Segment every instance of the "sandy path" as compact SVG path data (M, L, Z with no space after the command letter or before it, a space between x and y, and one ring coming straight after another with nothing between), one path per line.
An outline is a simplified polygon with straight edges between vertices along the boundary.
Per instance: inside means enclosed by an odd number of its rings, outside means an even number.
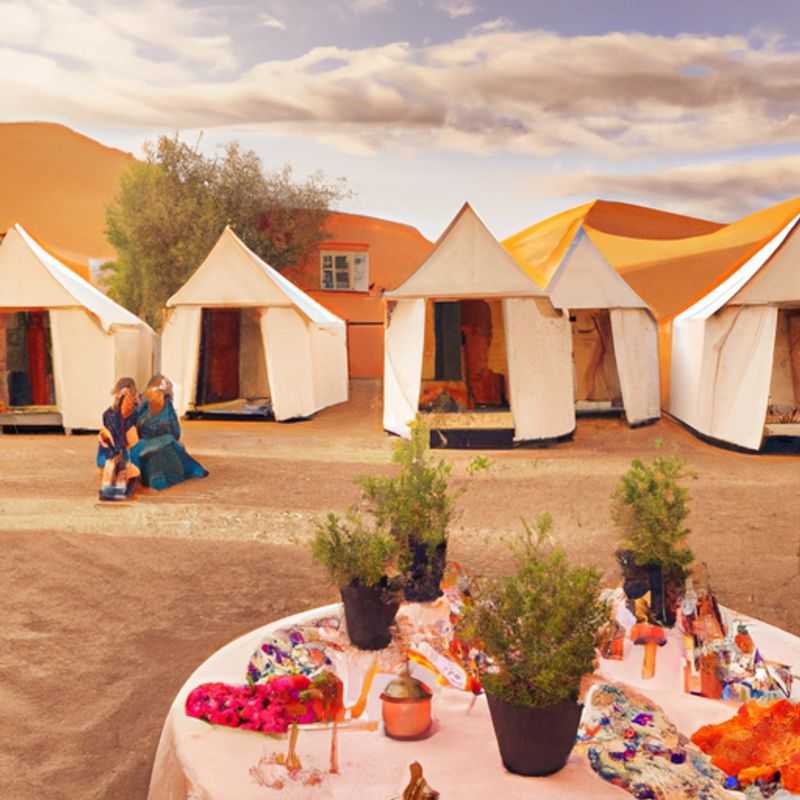
M324 412L312 421L290 425L247 423L187 423L184 437L191 451L211 469L211 477L114 508L96 504L92 437L0 436L0 582L0 612L5 645L0 652L0 798L143 798L161 723L172 696L194 667L223 642L279 616L331 599L334 594L308 559L306 544L314 516L356 500L355 476L386 471L391 442L381 431L378 397L373 385L358 383L352 404ZM477 571L504 570L509 564L500 539L519 528L519 519L548 509L556 518L556 534L577 559L594 562L615 579L612 551L617 537L609 518L609 495L631 458L667 451L682 454L699 477L692 481L692 545L699 559L707 563L721 602L800 633L800 615L795 602L800 588L798 458L745 456L721 451L697 441L670 421L636 431L615 420L581 421L574 442L552 449L491 453L492 470L469 480L465 468L474 454L448 452L457 485L468 487L452 536L451 555Z

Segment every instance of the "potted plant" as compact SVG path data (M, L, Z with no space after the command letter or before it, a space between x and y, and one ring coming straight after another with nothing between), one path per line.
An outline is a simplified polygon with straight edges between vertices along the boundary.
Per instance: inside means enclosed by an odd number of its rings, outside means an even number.
M411 424L411 436L409 440L399 440L394 447L393 460L401 468L396 476L365 477L359 481L365 506L374 517L378 525L386 527L400 545L400 565L405 574L405 596L407 600L425 602L434 600L442 594L440 585L445 566L449 524L452 518L455 495L449 489L450 465L443 461L431 462L429 455L429 429L419 420Z
M339 587L344 607L348 635L352 643L361 649L376 650L386 647L391 641L390 627L393 623L399 606L398 592L386 574L398 553L399 546L394 537L380 526L368 527L357 513L351 512L343 519L332 513L317 523L312 548L313 558L327 570L334 583Z
M690 530L684 525L689 512L688 504L689 492L680 482L686 475L685 462L677 456L658 456L650 465L634 458L629 469L622 477L612 497L612 516L622 533L621 545L616 555L623 571L626 595L633 601L650 592L650 610L654 621L671 627L675 622L675 609L681 597L690 565L695 557L685 542Z
M516 546L516 571L511 577L480 581L473 592L474 600L458 623L460 637L479 641L489 660L481 675L502 760L509 772L538 777L562 769L574 745L582 710L579 700L581 678L594 670L597 630L607 617L607 607L601 600L600 574L593 568L571 565L564 551L551 541L552 517L543 513L532 527L526 523L521 543Z

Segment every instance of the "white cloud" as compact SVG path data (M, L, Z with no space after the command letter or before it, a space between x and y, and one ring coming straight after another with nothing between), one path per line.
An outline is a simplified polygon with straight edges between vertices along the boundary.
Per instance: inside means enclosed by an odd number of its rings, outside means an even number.
M471 33L489 33L509 29L513 26L511 20L507 17L502 16L492 20L481 23L471 29Z
M286 30L287 28L286 24L272 15L265 13L261 13L259 16L259 21L261 25L278 30Z
M11 45L29 46L34 44L40 30L40 19L36 12L28 6L24 6L18 3L0 2L0 19L2 23L2 37L4 42Z
M166 82L191 80L192 72L187 68L191 65L202 65L215 69L230 69L236 65L230 37L216 32L215 19L203 10L186 8L176 0L144 0L133 8L97 0L88 4L70 0L30 0L27 7L28 20L24 24L19 21L11 28L27 34L27 41L21 42L3 32L3 44L12 47L23 44L43 55L76 62L79 69L113 78L131 78ZM169 59L144 54L155 47L169 55ZM198 29L206 29L209 33L200 33Z
M547 179L548 193L563 196L582 196L629 200L654 204L669 205L671 210L717 219L733 219L786 198L800 195L800 154L750 160L719 161L632 174L616 174L586 172L551 176ZM538 175L533 181L537 185L541 179Z
M477 12L478 8L474 3L469 0L441 0L438 4L439 9L453 19L469 16Z
M34 45L4 39L0 52L0 88L4 117L49 118L62 113L83 124L177 128L259 124L276 132L332 141L351 150L435 148L473 152L508 152L538 155L591 154L618 160L649 154L714 152L770 143L800 143L800 53L772 40L686 35L672 38L633 33L569 37L541 31L483 30L446 43L415 47L403 42L359 49L318 47L294 59L267 61L215 80L197 78L196 64L232 70L234 49L224 33L216 33L208 16L166 0L160 4L165 25L152 35L156 53L143 42L145 19L98 5L94 11L79 8L73 0L33 0L39 23L17 23L17 38L33 37Z
M389 0L349 0L354 11L359 12L368 12L387 9L389 6Z

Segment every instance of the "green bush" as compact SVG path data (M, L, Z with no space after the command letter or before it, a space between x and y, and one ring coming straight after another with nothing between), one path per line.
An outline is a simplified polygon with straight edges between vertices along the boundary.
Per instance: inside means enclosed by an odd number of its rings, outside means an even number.
M645 565L660 564L665 574L681 579L686 577L688 565L694 560L693 552L685 543L690 530L684 526L689 513L688 503L689 492L679 481L688 476L683 459L676 456L660 456L648 465L637 459L633 460L630 468L623 476L612 498L612 517L622 531L621 548L632 552L636 563L641 566Z
M444 460L432 463L429 457L429 430L420 420L411 424L411 436L409 440L398 440L394 447L393 462L400 466L400 472L395 476L366 477L359 480L364 504L379 526L386 527L402 547L401 557L408 558L410 542L426 544L430 556L441 545L447 542L449 524L452 517L455 493L450 492L448 484L451 468Z
M331 512L326 518L315 523L315 536L312 542L312 557L325 568L336 585L341 588L355 582L367 587L375 586L381 582L397 555L399 547L395 539L383 528L368 528L358 514L351 512L343 519Z
M493 663L480 677L487 692L515 705L539 707L577 699L582 676L593 671L597 630L607 617L607 605L600 600L600 574L593 568L571 565L563 549L553 544L549 535L553 521L549 514L542 514L533 526L524 523L524 533L514 549L517 563L516 573L510 577L479 581L473 593L475 602L468 607L458 624L459 634L467 640L479 640Z

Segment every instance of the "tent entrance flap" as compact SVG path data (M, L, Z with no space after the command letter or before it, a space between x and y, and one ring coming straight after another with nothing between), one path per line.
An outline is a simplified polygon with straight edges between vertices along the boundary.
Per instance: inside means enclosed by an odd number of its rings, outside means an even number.
M270 395L264 342L260 322L260 309L203 309L202 316L196 402L198 410L208 413L254 415L271 413L269 401Z
M621 410L623 406L622 394L616 359L609 311L605 309L573 310L570 316L572 336L575 382L575 400L577 410L583 413L594 411Z
M459 301L435 301L427 305L426 318L423 376L423 385L420 398L420 409L427 411L454 412L485 409L494 410L508 410L506 386L508 373L503 318L502 301L463 300Z
M0 313L0 408L52 407L55 403L55 397L50 316L48 311L33 310L10 313Z
M769 427L768 435L787 435L785 426L800 426L800 309L778 309L771 379L766 422Z

